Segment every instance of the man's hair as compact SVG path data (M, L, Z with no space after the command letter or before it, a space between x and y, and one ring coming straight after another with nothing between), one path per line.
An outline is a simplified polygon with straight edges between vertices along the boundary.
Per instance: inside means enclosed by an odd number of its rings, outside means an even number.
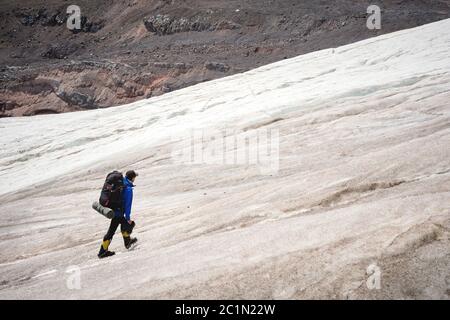
M138 173L133 170L130 170L126 172L126 177L131 180L138 176Z

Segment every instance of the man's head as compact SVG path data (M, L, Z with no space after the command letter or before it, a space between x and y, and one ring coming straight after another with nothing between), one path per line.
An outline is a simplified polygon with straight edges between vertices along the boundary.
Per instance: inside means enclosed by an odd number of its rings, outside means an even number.
M132 182L134 182L135 179L138 175L138 173L133 170L130 170L126 172L126 178Z

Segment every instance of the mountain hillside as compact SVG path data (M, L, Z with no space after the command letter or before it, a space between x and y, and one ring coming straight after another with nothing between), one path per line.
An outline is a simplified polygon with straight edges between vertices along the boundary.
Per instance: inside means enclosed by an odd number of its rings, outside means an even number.
M72 32L66 26L68 2L59 0L22 0L18 1L0 1L0 117L58 113L111 107L157 96L199 83L250 70L257 67L310 52L335 47L398 30L415 27L450 17L450 0L436 0L432 1L414 0L402 1L398 0L368 1L338 0L329 1L305 0L129 0L123 1L101 0L79 0L75 3L81 8L82 28L80 32ZM368 5L377 4L382 10L382 30L369 30L366 26Z
M0 298L118 299L129 298L243 298L247 299L338 298L417 298L448 299L450 280L450 202L450 19L284 60L245 72L115 108L33 117L0 119L0 212ZM135 169L140 174L136 182L133 217L137 225L135 231L140 243L135 250L126 252L118 233L110 248L119 254L105 260L98 260L96 254L109 222L89 207L97 198L106 173L115 168L122 170ZM213 132L239 139L255 133L271 133L269 162L237 161L233 164L181 158L190 147L216 148L222 144L188 139L199 132L207 136ZM71 265L80 268L81 290L71 290L67 285ZM367 269L379 268L380 289L369 290ZM226 155L233 154L235 148L229 148Z

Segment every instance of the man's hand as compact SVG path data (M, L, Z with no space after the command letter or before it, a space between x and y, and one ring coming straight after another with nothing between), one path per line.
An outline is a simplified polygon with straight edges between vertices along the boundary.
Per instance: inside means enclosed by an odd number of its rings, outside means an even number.
M128 220L128 223L131 225L135 222L131 220Z

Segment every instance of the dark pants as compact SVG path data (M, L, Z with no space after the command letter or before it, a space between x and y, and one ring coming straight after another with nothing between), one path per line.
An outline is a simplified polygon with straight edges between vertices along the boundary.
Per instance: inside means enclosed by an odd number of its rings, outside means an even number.
M136 223L129 224L127 220L123 217L114 217L111 221L110 226L106 235L104 236L102 244L99 251L98 256L100 257L105 254L108 250L109 246L116 231L120 224L125 247L129 246L131 242L131 238L130 236Z
M109 240L110 241L111 241L119 225L121 226L121 232L124 238L126 238L130 236L133 230L134 226L134 222L130 225L123 215L122 217L114 217L111 221L110 226L106 234L103 239L105 241Z

